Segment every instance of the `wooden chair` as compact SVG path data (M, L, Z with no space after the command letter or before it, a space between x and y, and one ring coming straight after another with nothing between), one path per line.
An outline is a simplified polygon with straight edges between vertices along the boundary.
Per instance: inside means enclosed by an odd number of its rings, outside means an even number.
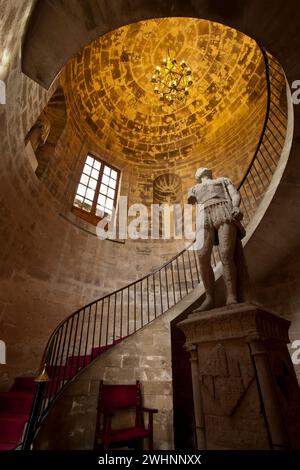
M142 407L141 389L139 381L132 385L105 385L102 380L100 383L98 400L96 428L94 445L94 449L108 449L112 447L121 447L125 446L143 449L143 439L148 438L148 448L153 450L153 414L159 410ZM113 429L112 424L112 419L114 415L116 420L119 411L131 408L135 409L135 417L134 424L130 427ZM148 412L148 424L147 429L144 425L144 412Z

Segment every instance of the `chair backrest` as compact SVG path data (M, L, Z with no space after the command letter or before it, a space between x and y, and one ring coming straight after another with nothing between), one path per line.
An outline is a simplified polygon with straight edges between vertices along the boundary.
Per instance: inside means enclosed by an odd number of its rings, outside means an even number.
M125 385L105 385L102 380L100 383L99 396L99 401L98 405L100 411L107 411L116 409L132 407L141 406L141 392L140 385L139 381L136 381L136 384Z

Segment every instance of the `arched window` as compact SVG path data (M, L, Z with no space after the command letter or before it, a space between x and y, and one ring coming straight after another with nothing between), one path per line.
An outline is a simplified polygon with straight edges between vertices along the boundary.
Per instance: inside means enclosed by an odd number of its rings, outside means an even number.
M75 214L89 222L96 225L103 217L111 218L113 210L116 206L120 176L120 171L103 161L93 155L88 154L85 163L76 192L72 210Z

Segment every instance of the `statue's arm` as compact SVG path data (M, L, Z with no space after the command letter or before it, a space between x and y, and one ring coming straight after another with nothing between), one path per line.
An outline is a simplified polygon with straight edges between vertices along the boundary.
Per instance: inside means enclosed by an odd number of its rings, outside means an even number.
M241 201L241 197L238 191L235 187L230 181L229 183L227 186L227 187L230 197L231 198L233 207L239 207Z
M232 184L230 180L228 180L227 187L227 189L231 199L233 208L232 209L232 216L240 220L243 216L241 211L239 207L241 202L241 198L240 194L233 184Z
M191 188L188 193L188 198L187 200L189 204L193 204L197 203L197 200L195 192L195 188Z

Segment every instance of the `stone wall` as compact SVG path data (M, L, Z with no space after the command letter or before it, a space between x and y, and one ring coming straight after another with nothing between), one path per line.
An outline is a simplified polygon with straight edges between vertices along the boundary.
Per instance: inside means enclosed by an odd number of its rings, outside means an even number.
M69 212L83 161L88 151L93 151L122 169L121 194L129 195L129 203L142 202L149 204L153 202L153 180L171 170L182 179L182 200L184 201L187 188L193 181L193 173L199 164L207 163L220 172L228 172L233 162L241 162L241 168L236 163L230 175L235 181L241 175L258 139L264 103L264 91L261 87L264 77L258 52L254 47L251 53L253 61L248 64L254 78L254 89L260 90L258 102L251 98L249 102L241 103L241 112L245 120L246 133L238 134L236 129L241 113L235 113L236 104L225 109L223 125L214 129L218 144L212 148L210 139L197 151L185 145L184 139L188 132L193 132L196 140L198 134L186 118L180 142L175 154L171 154L171 147L158 150L155 166L147 157L147 149L140 148L140 154L144 156L143 165L136 166L133 159L135 152L133 147L130 155L117 149L112 135L106 134L104 141L82 128L68 100L66 124L59 130L55 144L44 149L48 162L39 178L33 172L26 155L24 141L27 134L36 121L60 83L58 78L48 92L22 74L20 66L20 45L22 30L19 39L6 45L10 58L7 64L7 104L1 110L2 133L1 146L1 209L2 213L1 234L1 298L1 339L7 343L7 365L2 367L1 388L6 389L17 374L31 374L36 370L46 341L53 328L64 318L80 306L139 277L155 268L179 251L181 242L127 242L122 244L98 240L88 226ZM21 3L16 2L15 7L5 11L8 17L7 28L16 28L13 18L17 18L24 25L32 4L28 1L23 11ZM241 142L247 147L247 151L240 155ZM164 136L173 130L167 126L163 131ZM243 55L248 47L246 43L243 47ZM213 102L208 102L208 114ZM250 126L253 131L251 137L249 131ZM246 87L246 76L243 83Z
M0 69L0 79L5 80L14 57L20 46L20 39L23 34L26 23L35 3L37 3L33 0L16 0L12 2L9 2L5 0L0 0L1 19L0 40L1 46Z
M92 449L94 437L96 417L96 406L100 379L110 383L132 383L138 379L142 381L145 405L159 408L159 414L155 416L154 424L155 448L161 449L173 448L173 405L172 372L170 338L170 323L196 300L202 291L191 294L166 314L104 354L78 376L74 383L70 384L49 414L36 443L38 449ZM291 341L300 340L299 317L299 272L300 262L299 258L292 257L282 271L271 276L263 283L258 283L253 286L254 300L264 307L273 310L292 322L289 334ZM294 366L300 383L300 364ZM188 361L185 367L190 367ZM294 350L290 349L291 355Z
M78 172L87 151L91 149L97 151L109 161L114 161L123 170L122 187L123 194L129 194L130 202L144 202L149 203L153 201L153 180L166 171L174 170L173 161L164 160L172 156L166 153L160 164L153 169L146 158L143 169L132 166L106 142L100 142L90 135L85 142L82 133L78 133L70 116L53 152L53 157L41 179L34 174L26 157L24 139L57 87L56 82L48 92L20 73L19 42L7 44L10 57L8 64L9 74L7 78L7 105L1 109L3 137L1 141L1 208L2 212L1 237L1 338L7 342L7 364L3 370L2 386L7 387L15 374L30 373L35 370L48 335L60 320L80 306L150 271L178 251L178 243L168 245L138 243L121 245L110 242L99 242L80 221L76 220L69 212ZM224 124L228 132L218 138L218 151L223 153L223 158L218 154L215 161L223 166L234 142L229 120ZM182 198L192 180L191 169L202 162L196 154L194 162L189 159L176 169L176 173L184 180ZM29 1L24 11L19 3L7 13L7 28L14 28L13 18L19 18L24 24L31 5ZM210 164L210 159L215 157L213 150L207 149L212 155L205 160ZM111 252L116 259L123 259L116 267ZM252 137L248 143L252 152L254 145ZM258 136L258 128L254 128L254 137ZM114 278L110 275L112 268L115 273ZM233 149L232 158L237 158ZM240 151L240 144L235 148Z
M29 373L36 368L39 356L51 329L72 309L99 294L98 284L91 285L92 273L90 261L95 259L95 244L90 236L58 216L56 204L45 185L39 184L26 159L24 149L24 137L37 118L54 90L48 93L21 74L19 59L14 53L20 51L20 39L29 10L34 2L18 0L12 2L0 2L4 19L3 38L5 65L2 77L6 77L8 68L10 72L7 82L7 106L0 106L1 158L0 174L1 178L1 279L0 318L1 338L8 342L8 366L1 366L1 386L6 388L15 374ZM291 273L286 269L284 278L280 279L281 265L279 271L278 266L287 253L291 256L300 244L297 221L299 193L299 110L295 108L296 115L295 138L291 158L280 189L274 197L274 206L265 216L258 234L259 251L254 243L253 252L257 269L264 265L277 270L272 284L261 286L268 291L268 300L272 305L278 291L278 301L282 302L287 290L292 300L291 304L282 304L281 312L288 311L297 318L298 302L296 296L298 262L294 264ZM200 17L208 16L234 25L239 29L247 31L272 50L286 66L288 76L291 81L299 78L297 22L299 9L295 8L293 18L288 5L274 21L274 7L282 7L282 2L274 1L269 7L253 1L244 4L246 11L220 13L216 5L208 15L199 2ZM53 45L44 29L40 28L38 33L43 32L53 53L60 54L60 48ZM105 242L98 250L101 258L104 250L111 256L111 242ZM138 270L140 274L144 268L145 254L142 250ZM38 37L39 50L43 57L51 57L45 51ZM82 38L73 27L68 28L80 43ZM53 58L46 63L51 67L60 62ZM191 2L187 2L186 15L192 12ZM278 215L278 209L281 213L281 223L274 224ZM265 239L272 226L272 241ZM79 17L64 13L75 22ZM132 263L132 252L130 251L128 263ZM141 17L141 7L137 12L137 18ZM39 3L50 7L52 2ZM65 64L64 56L58 58ZM65 21L61 30L65 33ZM89 246L87 253L82 248ZM274 258L274 248L278 249ZM68 41L73 45L75 41ZM288 24L289 28L282 27Z
M167 312L133 335L125 339L122 343L118 344L98 358L80 374L66 389L51 410L42 426L35 444L37 449L80 449L84 450L93 449L94 441L99 385L101 379L111 384L126 383L133 383L137 380L141 380L144 406L158 409L158 413L154 415L154 449L174 449L173 432L173 396L170 336L170 327L171 321L197 301L203 292L202 285L198 287ZM118 424L117 416L114 425Z
M1 338L7 344L7 364L1 367L1 389L7 389L16 375L36 373L48 336L59 322L77 308L147 273L178 252L178 243L167 243L154 242L146 246L144 242L119 244L109 241L100 241L84 226L64 217L66 184L69 180L68 165L59 166L59 153L55 153L52 162L52 176L46 185L47 177L40 179L34 174L26 155L24 140L27 133L35 122L56 88L57 83L47 92L20 73L19 53L12 61L7 79L7 104L1 107L1 189L1 267L0 322ZM68 140L63 140L69 134L67 124L55 150L68 155ZM80 148L80 142L72 135L72 150ZM123 187L130 191L130 181Z

